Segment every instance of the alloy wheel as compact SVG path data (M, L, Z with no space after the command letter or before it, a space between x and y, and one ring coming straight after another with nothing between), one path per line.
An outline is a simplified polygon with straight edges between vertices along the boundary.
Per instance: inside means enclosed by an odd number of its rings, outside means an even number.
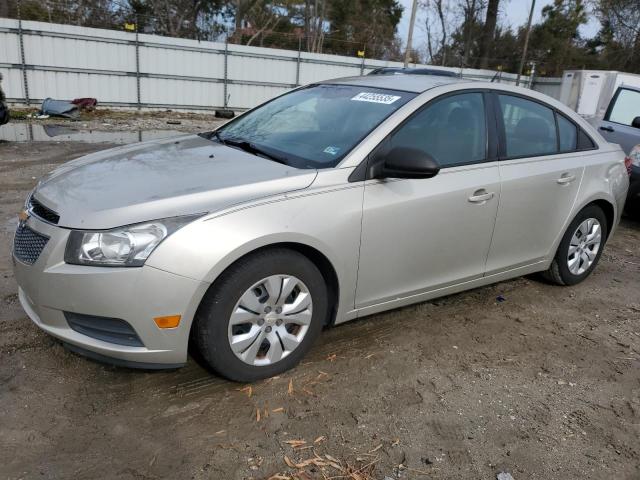
M303 340L311 324L313 302L308 288L300 279L289 275L273 275L259 281L244 292L234 307L228 323L228 338L231 349L238 358L249 365L262 366L274 364L284 358L296 349Z
M570 272L575 275L580 275L587 271L594 262L600 249L602 240L602 230L600 222L594 218L589 218L580 223L573 235L568 248L567 264Z

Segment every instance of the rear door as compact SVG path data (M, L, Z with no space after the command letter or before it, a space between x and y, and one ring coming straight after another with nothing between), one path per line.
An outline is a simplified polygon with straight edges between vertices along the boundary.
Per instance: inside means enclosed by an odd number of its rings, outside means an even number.
M499 166L501 181L501 195L492 243L487 262L487 275L542 261L549 254L556 239L564 227L577 196L584 170L582 155L578 146L594 147L590 139L570 120L546 105L529 98L500 92L493 97L501 140Z
M640 117L640 89L628 87L620 87L616 92L607 110L604 120L600 123L599 130L606 140L620 145L627 155L635 145L640 144L640 129L632 126L633 121L636 117Z

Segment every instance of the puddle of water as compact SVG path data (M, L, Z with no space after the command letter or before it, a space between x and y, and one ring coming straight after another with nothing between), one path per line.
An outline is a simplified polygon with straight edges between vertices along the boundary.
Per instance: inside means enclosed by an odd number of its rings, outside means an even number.
M21 142L66 141L89 143L103 143L126 144L158 139L181 135L185 133L175 130L149 130L109 131L87 130L77 130L64 125L46 124L42 125L25 123L10 123L0 127L0 141Z

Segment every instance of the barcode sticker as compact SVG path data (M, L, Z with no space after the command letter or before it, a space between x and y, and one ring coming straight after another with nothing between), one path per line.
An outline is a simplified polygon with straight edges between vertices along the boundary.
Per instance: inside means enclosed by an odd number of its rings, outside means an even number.
M360 92L355 96L350 99L353 101L359 101L375 103L386 104L391 104L400 99L402 97L398 96L372 92Z

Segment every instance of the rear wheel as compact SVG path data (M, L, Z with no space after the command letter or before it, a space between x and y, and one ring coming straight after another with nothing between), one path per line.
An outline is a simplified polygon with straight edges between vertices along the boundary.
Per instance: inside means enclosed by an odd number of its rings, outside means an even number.
M584 280L593 271L599 260L608 234L606 218L601 208L595 205L590 205L579 212L567 229L558 249L550 268L543 274L546 279L560 285L574 285Z
M209 290L197 312L193 332L193 338L203 359L219 374L235 381L252 381L275 375L291 368L303 357L321 331L327 312L327 289L322 274L312 262L300 253L285 249L274 249L257 253L240 260L226 271Z

